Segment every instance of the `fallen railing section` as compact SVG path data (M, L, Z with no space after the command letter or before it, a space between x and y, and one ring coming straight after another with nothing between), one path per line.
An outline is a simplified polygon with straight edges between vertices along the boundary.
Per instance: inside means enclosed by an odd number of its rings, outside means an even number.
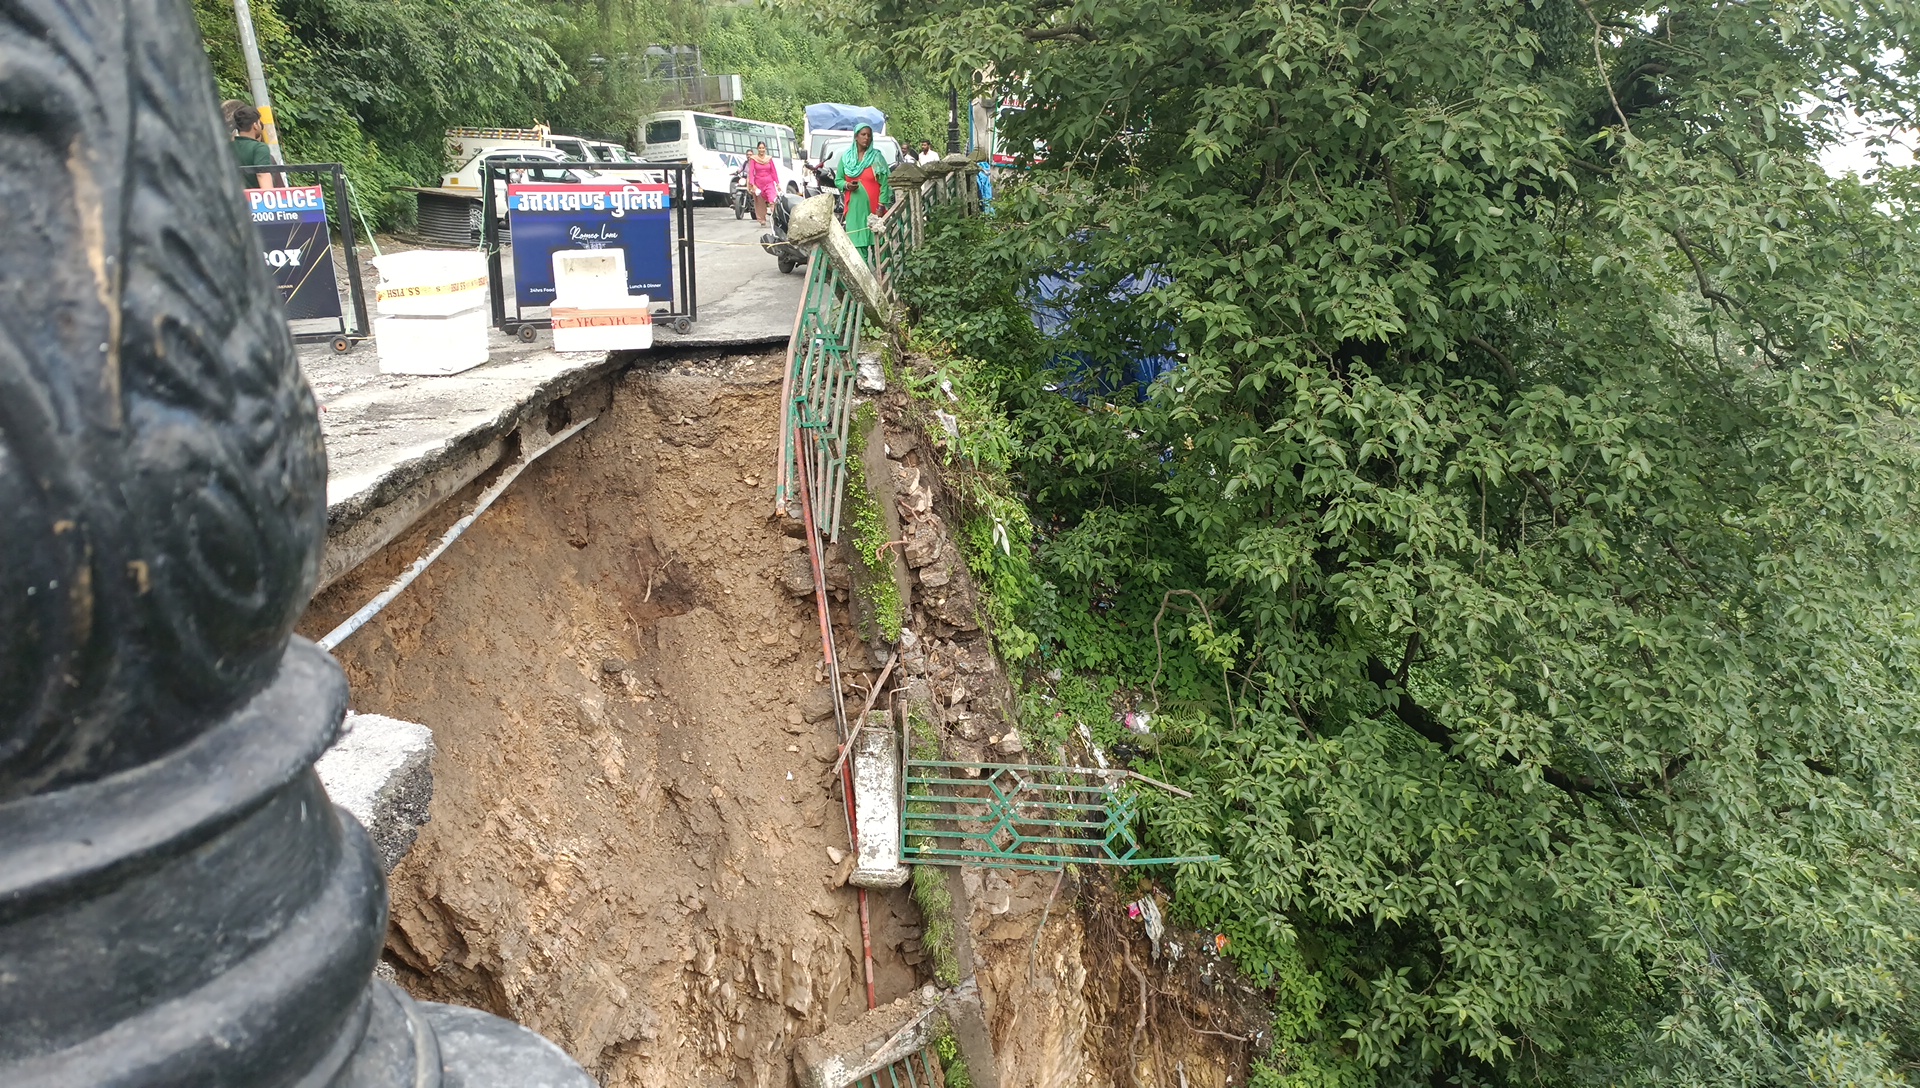
M907 758L902 769L905 791L900 854L907 863L961 864L1053 871L1069 864L1145 866L1216 861L1216 856L1156 857L1145 853L1134 829L1139 800L1120 785L1131 776L1126 770L1020 764L982 764Z
M825 546L838 540L847 476L848 431L864 322L868 316L889 332L897 331L893 285L904 253L923 238L928 207L955 200L974 212L979 208L972 179L981 167L957 157L927 170L907 164L894 175L901 198L895 213L881 218L877 252L888 277L883 281L863 260L835 215L831 196L812 197L795 212L787 235L794 243L815 250L787 354L775 486L776 511L802 519L808 548L823 655L841 747L847 749L850 735L825 577ZM859 897L868 1008L876 1005L874 970L868 928L867 890L861 887ZM852 764L847 760L839 771L852 848L860 852Z

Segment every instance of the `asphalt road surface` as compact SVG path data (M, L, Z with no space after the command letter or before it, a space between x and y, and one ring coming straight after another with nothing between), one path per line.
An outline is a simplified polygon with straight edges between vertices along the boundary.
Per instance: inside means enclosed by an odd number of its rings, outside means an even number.
M772 228L757 225L750 216L736 221L731 208L697 208L694 227L698 320L685 341L717 344L785 340L790 336L796 311L803 294L807 269L805 265L788 274L781 274L774 258L761 248L758 239ZM683 339L670 336L656 340L665 346Z

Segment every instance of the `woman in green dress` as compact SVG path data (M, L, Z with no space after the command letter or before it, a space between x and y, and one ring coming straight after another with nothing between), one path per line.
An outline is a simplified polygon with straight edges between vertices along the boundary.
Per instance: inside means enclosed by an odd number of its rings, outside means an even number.
M835 167L835 181L846 197L845 226L850 238L865 259L870 260L874 238L872 218L883 218L892 200L888 165L882 153L874 146L872 126L862 125L855 132L852 145L839 158Z

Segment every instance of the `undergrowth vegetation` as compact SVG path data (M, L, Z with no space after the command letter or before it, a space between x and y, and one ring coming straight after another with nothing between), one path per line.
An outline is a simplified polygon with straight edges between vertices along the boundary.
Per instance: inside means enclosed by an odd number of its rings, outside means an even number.
M854 592L865 605L878 631L890 643L899 639L907 610L899 590L888 548L895 542L890 539L882 507L866 474L865 457L869 433L878 417L876 408L869 402L857 408L850 422L846 459L845 509L842 514L855 560L851 573Z

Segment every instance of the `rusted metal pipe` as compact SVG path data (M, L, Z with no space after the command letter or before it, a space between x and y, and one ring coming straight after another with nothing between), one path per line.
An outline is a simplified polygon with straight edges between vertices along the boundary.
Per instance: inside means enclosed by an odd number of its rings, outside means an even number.
M836 717L843 744L847 741L849 735L841 689L836 649L832 633L820 543L813 517L812 496L805 472L799 474L802 512L815 588L816 604L824 655L829 668ZM869 1010L877 1007L866 889L862 888L858 892L864 968ZM859 846L854 824L851 769L842 763L840 772L850 848L857 858ZM803 434L797 437L804 455L811 456L811 439Z

